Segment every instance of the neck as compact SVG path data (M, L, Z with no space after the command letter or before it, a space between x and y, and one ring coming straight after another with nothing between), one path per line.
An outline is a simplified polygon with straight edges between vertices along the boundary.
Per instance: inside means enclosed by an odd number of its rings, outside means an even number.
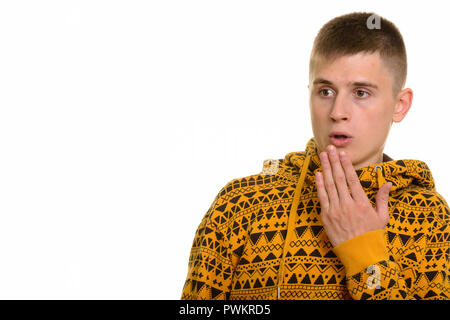
M383 161L383 153L381 152L379 152L374 155L367 155L369 156L363 159L353 159L352 158L352 163L354 167L355 171L356 170L375 164L382 163Z

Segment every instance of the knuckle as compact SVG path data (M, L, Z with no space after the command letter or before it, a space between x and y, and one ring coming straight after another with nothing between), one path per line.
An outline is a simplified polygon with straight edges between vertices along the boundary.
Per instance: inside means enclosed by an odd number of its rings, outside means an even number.
M358 202L357 201L356 205L359 211L364 211L368 209L368 207L366 203Z
M348 179L349 183L355 184L353 183L359 183L359 179L356 177L352 177L354 176L351 177Z
M337 175L335 179L338 183L342 183L346 182L346 180L344 176L339 174L340 175Z
M326 181L325 184L326 187L328 188L332 188L334 186L334 182L330 181Z

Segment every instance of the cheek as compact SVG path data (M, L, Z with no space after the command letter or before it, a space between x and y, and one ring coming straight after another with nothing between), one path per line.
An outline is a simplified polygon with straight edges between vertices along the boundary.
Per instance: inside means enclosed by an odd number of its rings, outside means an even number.
M317 105L311 104L310 107L311 119L313 119L317 121L322 121L327 118L329 110L329 108L323 105Z
M366 150L371 149L384 141L386 137L386 133L389 128L385 120L385 116L380 113L375 113L366 114L358 120L358 131L360 134L360 139L358 139L359 145L357 147Z
M380 127L380 125L384 125L387 114L386 110L387 108L381 103L377 101L369 104L370 103L364 102L368 105L358 105L355 109L357 112L358 122L366 124L366 125L361 127L367 127L367 129Z
M325 112L321 111L322 112L317 112L317 110L311 109L311 123L315 136L320 135L327 125L327 115Z
M377 109L369 115L370 122L368 123L371 123L371 127L378 131L378 132L383 131L385 131L388 127L390 123L389 112L388 114L387 108L379 106L381 107Z

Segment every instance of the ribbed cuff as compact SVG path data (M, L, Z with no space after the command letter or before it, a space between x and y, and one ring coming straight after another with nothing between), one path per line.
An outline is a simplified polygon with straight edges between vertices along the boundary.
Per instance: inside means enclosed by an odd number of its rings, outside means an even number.
M345 267L347 276L353 275L364 270L371 265L383 260L388 260L389 258L387 251L385 240L385 231L381 229L370 231L345 241L332 249Z

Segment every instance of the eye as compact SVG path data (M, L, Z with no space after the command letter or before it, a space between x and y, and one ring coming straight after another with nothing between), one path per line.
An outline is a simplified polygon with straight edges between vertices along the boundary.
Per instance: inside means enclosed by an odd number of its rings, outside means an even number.
M325 92L329 91L330 92L333 90L326 88L321 89L319 91L319 95L327 97L329 96L328 94L326 95L320 94L325 91Z
M356 93L357 97L362 98L366 97L370 95L367 91L363 90L359 90L361 89L357 90L356 89ZM362 97L360 94L361 92L363 95ZM364 94L367 94L365 97Z

